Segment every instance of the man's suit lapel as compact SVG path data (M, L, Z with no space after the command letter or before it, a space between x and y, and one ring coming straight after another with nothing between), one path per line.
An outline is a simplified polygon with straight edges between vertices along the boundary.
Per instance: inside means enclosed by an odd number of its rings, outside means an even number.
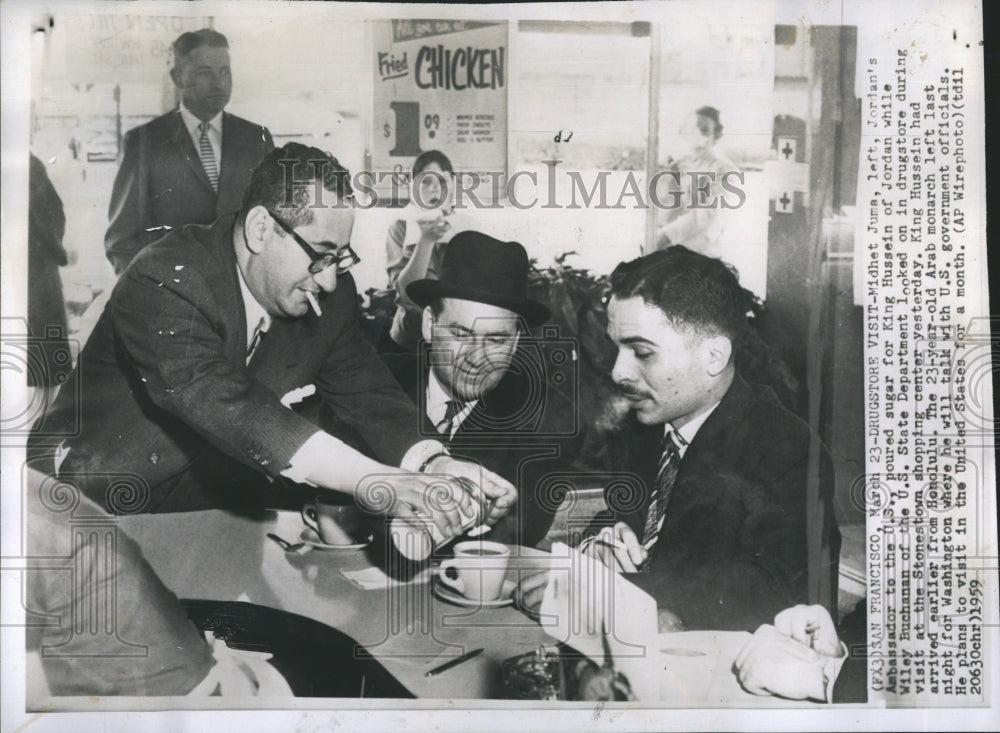
M176 110L172 117L171 141L177 154L186 164L195 176L207 189L210 193L215 194L201 161L201 159L185 126L179 110Z
M317 363L314 352L324 344L313 314L297 319L274 318L268 331L263 336L260 344L249 363L248 370L254 378L280 395L307 385L306 378L311 382L315 370L306 367Z
M681 462L678 474L678 481L696 471L710 468L719 454L728 450L729 436L733 426L743 420L753 396L752 392L746 382L737 375L716 409L712 413L698 431L688 448Z
M699 502L699 485L705 477L718 469L719 457L731 450L738 450L740 446L731 446L733 426L743 421L753 395L748 385L738 375L719 404L698 431L685 452L680 464L667 512L667 522L671 519L671 510L681 512L693 502Z
M629 471L634 471L643 482L642 490L639 496L633 501L630 496L624 498L627 504L632 506L632 510L626 510L622 507L608 506L637 532L641 536L645 523L652 491L655 489L657 470L662 442L663 425L646 426L639 423L632 417L627 428L628 442L626 450L626 458L622 465L627 466Z
M428 374L427 369L415 369L408 370L396 375L401 387L406 395L418 408L420 420L420 436L431 437L434 432L434 428L426 414L426 389Z
M218 296L220 301L225 300L224 312L231 315L237 338L228 346L227 351L235 360L242 354L245 360L248 326L246 319L246 312L239 283L236 256L232 241L232 233L236 217L224 217L211 229L213 238L212 248L221 262L224 275L224 282L218 284L222 292Z
M491 424L489 407L487 399L484 398L479 400L475 406L460 424L454 435L449 442L453 444L457 444L462 442L463 438L467 439L470 435L482 438L486 429Z
M228 185L231 172L235 167L233 158L236 153L237 148L236 141L231 139L234 134L231 116L227 113L223 112L221 123L222 125L222 137L223 143L221 153L220 169L218 182L218 186L220 193ZM230 137L229 144L226 144L227 135Z
M743 419L752 398L752 392L744 380L737 376L719 404L698 431L682 457L667 512L667 522L670 518L671 507L676 508L689 500L692 492L697 491L696 482L685 481L689 477L713 470L721 452L728 450L729 436L732 426ZM631 520L626 519L634 529L644 527L649 507L649 497L654 488L662 448L663 426L658 425L651 428L639 427L641 437L633 447L632 459L639 475L645 479L645 489L641 504L631 516Z

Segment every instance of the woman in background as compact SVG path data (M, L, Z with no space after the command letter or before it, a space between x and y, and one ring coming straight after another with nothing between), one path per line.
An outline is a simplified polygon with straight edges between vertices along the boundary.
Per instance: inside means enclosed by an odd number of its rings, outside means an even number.
M415 353L421 336L421 309L406 295L406 286L415 280L438 277L446 246L453 234L467 227L456 227L454 208L455 175L451 162L445 154L436 149L420 153L413 164L411 184L411 201L403 211L401 217L390 226L386 243L389 286L397 292L397 306L390 332L391 340L401 351Z
M671 193L667 195L660 194L661 201L678 204L666 210L666 222L658 229L657 248L661 249L673 244L683 244L701 253L717 256L716 248L722 238L727 218L720 215L720 205L705 207L706 203L721 200L725 193L722 187L723 176L728 172L741 169L717 147L723 131L719 110L709 105L698 109L686 119L679 132L685 148L680 158L669 162L667 168L680 174L677 181L664 180L671 185ZM697 186L708 189L700 193L695 190L694 183L688 174L697 173L714 174L714 181L707 176L698 178ZM692 207L694 195L699 196L698 206Z

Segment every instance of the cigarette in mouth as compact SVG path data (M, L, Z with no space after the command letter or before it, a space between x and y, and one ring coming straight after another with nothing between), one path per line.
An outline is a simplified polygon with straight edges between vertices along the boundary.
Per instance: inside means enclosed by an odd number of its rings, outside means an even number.
M318 317L322 316L322 311L315 296L312 291L304 291L309 304L316 315Z

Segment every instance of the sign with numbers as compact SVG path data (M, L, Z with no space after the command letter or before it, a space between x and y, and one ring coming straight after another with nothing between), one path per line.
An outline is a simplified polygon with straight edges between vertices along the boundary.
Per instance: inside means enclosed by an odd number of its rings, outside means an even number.
M478 174L479 185L473 186L471 175L460 182L483 202L492 201L505 185L507 161L507 109L509 78L508 28L506 21L408 20L375 21L373 33L374 107L373 124L372 167L377 195L409 199L408 178L415 157L425 150L439 149L450 158L457 174Z

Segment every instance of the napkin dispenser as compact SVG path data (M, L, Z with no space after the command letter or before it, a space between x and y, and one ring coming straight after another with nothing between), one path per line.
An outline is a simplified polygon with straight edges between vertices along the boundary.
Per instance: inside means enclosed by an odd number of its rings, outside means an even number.
M504 690L506 699L529 700L567 700L566 673L563 658L557 645L541 645L535 650L505 660L502 664L502 671Z
M635 699L627 679L620 673L605 667L600 667L587 657L564 645L556 644L545 644L530 652L507 659L502 664L503 685L506 699L531 700L609 701L627 701Z

